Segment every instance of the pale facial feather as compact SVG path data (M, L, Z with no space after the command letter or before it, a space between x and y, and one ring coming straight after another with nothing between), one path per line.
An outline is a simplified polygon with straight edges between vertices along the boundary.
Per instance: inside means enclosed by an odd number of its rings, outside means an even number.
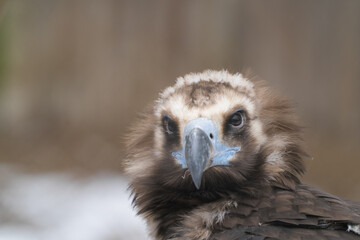
M220 71L206 70L201 73L192 73L188 74L183 77L178 78L175 85L164 90L161 94L160 100L168 98L172 94L178 89L184 87L185 85L189 85L197 83L201 81L210 81L220 83L229 83L232 87L232 88L236 89L240 88L248 93L251 97L255 97L254 85L252 82L245 78L239 73L235 74L231 74L224 70Z
M267 138L263 130L262 122L257 118L257 113L254 88L253 83L243 77L239 74L235 75L231 75L224 71L221 72L207 71L203 73L186 75L184 78L179 78L174 87L167 88L161 95L161 97L157 102L155 109L155 115L160 119L163 113L166 113L178 120L179 128L179 132L181 139L186 124L190 121L200 117L212 120L218 129L219 138L223 138L221 129L228 114L240 107L246 111L250 119L250 131L259 148L266 142ZM227 88L212 95L211 102L208 95L196 100L201 102L198 107L192 106L187 103L189 96L185 96L179 89L183 88L192 84L198 83L202 81L220 82L230 84L232 89ZM161 129L161 125L156 128L155 141L155 149L160 153L164 138Z

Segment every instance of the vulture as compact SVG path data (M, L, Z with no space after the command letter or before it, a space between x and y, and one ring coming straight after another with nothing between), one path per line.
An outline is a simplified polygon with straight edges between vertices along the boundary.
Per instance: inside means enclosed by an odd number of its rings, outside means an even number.
M301 127L289 100L274 91L263 81L237 73L232 74L225 70L219 71L207 70L200 73L192 73L178 78L174 85L165 89L154 103L137 120L127 135L126 172L130 178L130 188L134 209L146 220L151 238L162 240L168 239L221 240L250 239L255 240L270 239L291 240L304 239L360 239L360 203L340 198L302 183L300 179L305 170L303 159L308 156L304 150Z

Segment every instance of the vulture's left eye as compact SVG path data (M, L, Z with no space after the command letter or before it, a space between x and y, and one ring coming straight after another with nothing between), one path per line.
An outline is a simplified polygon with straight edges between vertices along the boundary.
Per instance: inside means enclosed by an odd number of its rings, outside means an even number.
M175 133L177 130L177 126L176 122L169 116L170 115L164 114L162 121L164 129L165 129L166 133L171 134Z
M245 121L245 113L243 109L238 109L240 110L235 111L230 117L228 121L229 124L233 127L239 128L243 126Z

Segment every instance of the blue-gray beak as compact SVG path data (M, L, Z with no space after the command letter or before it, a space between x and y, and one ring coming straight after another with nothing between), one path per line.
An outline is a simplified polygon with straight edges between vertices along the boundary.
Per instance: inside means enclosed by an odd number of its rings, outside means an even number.
M213 147L208 135L200 128L193 128L190 132L185 138L185 155L186 163L191 174L195 186L199 189L201 183L202 175L205 169L208 165L210 160Z
M183 141L183 148L177 152L172 154L179 162L182 166L182 168L188 168L192 177L194 183L197 189L199 189L201 184L203 172L210 167L219 165L230 166L229 160L238 152L241 150L241 147L234 147L228 146L219 141L218 134L215 124L211 120L204 118L199 118L189 122L185 127Z

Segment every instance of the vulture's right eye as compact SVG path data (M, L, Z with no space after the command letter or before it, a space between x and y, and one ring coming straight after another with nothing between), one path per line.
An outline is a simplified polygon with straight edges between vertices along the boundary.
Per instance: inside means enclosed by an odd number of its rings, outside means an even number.
M169 115L165 114L164 115L162 121L164 129L167 134L172 134L176 133L177 129L177 125L176 123Z

